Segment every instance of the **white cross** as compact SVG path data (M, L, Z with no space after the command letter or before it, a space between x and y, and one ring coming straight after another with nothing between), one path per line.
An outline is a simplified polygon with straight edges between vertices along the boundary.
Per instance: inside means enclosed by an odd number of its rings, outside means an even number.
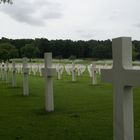
M131 38L127 37L120 37L122 38L117 38L112 40L113 60L113 68L111 69L101 70L102 78L104 80L113 84L114 90L114 140L134 140L134 133L133 114L133 94L132 87L135 86L139 86L140 84L140 70L137 70L133 69L132 64L132 43Z
M1 74L3 75L1 75L3 82L5 78L4 79L5 75L5 65L3 61L2 60L1 69Z
M6 77L5 75L6 79L7 84L9 81L9 64L7 60L6 65Z
M28 96L29 94L29 89L28 76L29 70L27 62L27 58L25 56L23 59L23 70L22 68L23 74L23 94L24 96Z
M61 64L60 66L60 62L56 67L57 77L58 75L58 80L61 80L62 76L61 78L63 72L63 68Z
M92 62L92 85L96 85L97 83L96 70L97 70L96 65L96 63L94 62Z
M12 60L12 86L15 87L16 85L16 69L15 62L16 61Z
M75 82L76 80L76 73L75 62L73 60L72 65L72 81Z
M54 75L56 70L54 70L56 69L52 67L52 53L45 53L44 58L45 56L45 68L46 69L42 68L42 72L45 77L45 108L47 112L49 112L54 111L54 107L53 92L53 78L52 78Z

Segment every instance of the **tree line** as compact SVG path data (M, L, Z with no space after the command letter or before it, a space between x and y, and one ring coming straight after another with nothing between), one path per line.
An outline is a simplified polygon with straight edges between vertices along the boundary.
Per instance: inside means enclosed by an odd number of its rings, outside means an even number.
M111 59L112 57L112 44L111 40L106 40L102 41L96 40L91 40L85 41L81 40L77 41L67 40L49 40L45 38L27 39L12 39L4 38L4 37L0 39L0 60L5 60L13 58L18 58L27 57L31 59L32 58L43 58L45 52L52 52L54 58L59 58L57 59L66 58L91 58L96 60L101 59ZM140 41L133 41L133 59L135 59L140 60Z

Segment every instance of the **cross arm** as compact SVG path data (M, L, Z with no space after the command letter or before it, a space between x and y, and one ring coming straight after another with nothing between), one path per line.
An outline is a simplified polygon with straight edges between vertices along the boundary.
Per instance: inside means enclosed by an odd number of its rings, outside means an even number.
M41 69L42 75L44 75L48 77L50 77L54 76L55 72L56 74L56 69L51 67L46 67L48 68L43 68Z
M29 68L27 67L23 68L22 69L22 70L24 74L28 74L29 70Z
M101 69L101 79L104 81L111 83L113 82L113 78L112 69Z
M125 85L130 86L140 86L140 69L128 69L124 72L125 80Z
M47 76L50 77L54 76L54 75L56 71L56 69L51 67L49 67L45 70L47 70Z

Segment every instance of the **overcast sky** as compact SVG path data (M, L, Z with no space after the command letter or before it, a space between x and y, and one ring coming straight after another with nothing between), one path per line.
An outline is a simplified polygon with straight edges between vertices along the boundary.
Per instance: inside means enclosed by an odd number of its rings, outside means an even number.
M134 39L140 40L140 0L13 0L14 3L12 5L8 4L0 4L0 37L6 37L15 39L16 38L40 38L42 37L50 39L63 39L82 40L97 39L101 40L110 39L121 36L130 36Z

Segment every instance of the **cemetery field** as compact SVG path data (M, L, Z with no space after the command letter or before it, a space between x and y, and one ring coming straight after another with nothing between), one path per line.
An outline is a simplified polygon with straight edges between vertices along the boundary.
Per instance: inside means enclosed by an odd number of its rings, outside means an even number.
M29 84L30 90L29 97L23 97L22 80L22 75L18 74L17 77L17 88L12 88L11 84L0 81L0 140L64 140L113 140L113 94L111 85L100 82L100 78L98 75L98 85L94 86L91 85L91 80L88 74L84 73L81 77L77 77L77 82L71 82L71 76L64 75L61 81L54 77L54 99L55 111L51 113L45 113L44 84L44 78L37 76L29 76ZM135 140L140 140L140 88L134 88L134 104L135 136Z

